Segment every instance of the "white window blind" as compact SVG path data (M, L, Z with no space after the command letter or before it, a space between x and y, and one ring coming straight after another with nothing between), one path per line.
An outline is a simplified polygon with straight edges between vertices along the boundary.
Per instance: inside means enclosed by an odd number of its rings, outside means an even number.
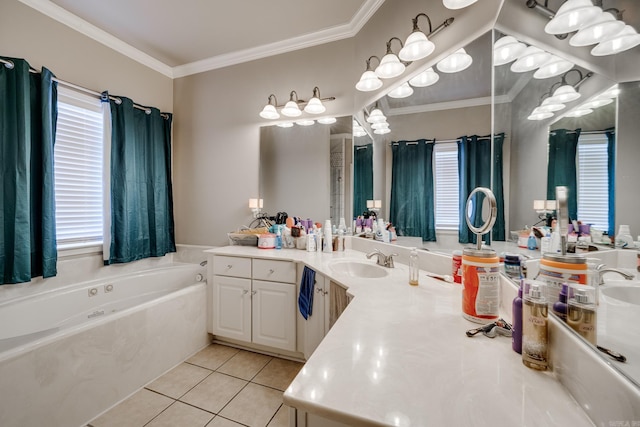
M56 140L54 150L54 160L56 211L56 226L57 242L59 247L70 247L101 243L103 230L103 186L102 182L103 136L103 115L100 99L60 86L58 90L58 114Z
M434 150L434 169L435 191L435 215L436 229L458 229L459 221L459 187L457 151L457 143L440 143L435 145Z
M607 138L605 134L580 135L578 146L578 219L585 223L591 224L595 227L604 231L608 230L608 178L607 165L608 161Z

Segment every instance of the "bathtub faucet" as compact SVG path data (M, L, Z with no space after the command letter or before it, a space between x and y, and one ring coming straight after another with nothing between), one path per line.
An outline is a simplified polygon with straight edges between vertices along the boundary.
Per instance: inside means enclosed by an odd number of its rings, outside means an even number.
M207 265L208 261L207 260L203 260L205 261L200 262L200 266L204 266L203 267Z

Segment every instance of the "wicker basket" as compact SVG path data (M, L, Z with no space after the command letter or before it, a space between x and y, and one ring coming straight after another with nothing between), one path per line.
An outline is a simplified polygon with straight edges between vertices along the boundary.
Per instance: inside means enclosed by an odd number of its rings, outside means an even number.
M268 233L268 228L256 228L254 229L243 229L233 232L228 233L230 245L251 246L258 246L258 238L260 234Z

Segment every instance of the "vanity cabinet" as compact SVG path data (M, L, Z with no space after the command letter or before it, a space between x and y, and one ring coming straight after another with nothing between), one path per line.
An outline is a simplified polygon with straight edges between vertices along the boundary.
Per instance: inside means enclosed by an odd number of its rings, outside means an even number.
M296 351L296 303L295 266L293 262L287 261L256 259L215 255L213 259L213 302L212 331L214 335L292 351Z

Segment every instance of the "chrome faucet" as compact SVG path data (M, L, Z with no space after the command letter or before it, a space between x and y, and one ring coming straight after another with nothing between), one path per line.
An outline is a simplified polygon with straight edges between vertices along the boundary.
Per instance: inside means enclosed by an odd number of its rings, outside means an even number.
M367 259L371 259L375 254L377 257L377 264L389 268L394 268L393 257L399 255L395 253L388 255L383 254L380 250L376 249L374 251L366 255Z
M635 275L622 270L616 268L608 267L604 264L599 264L595 270L598 275L597 281L598 285L604 285L604 273L616 273L622 276L626 280L635 280Z

